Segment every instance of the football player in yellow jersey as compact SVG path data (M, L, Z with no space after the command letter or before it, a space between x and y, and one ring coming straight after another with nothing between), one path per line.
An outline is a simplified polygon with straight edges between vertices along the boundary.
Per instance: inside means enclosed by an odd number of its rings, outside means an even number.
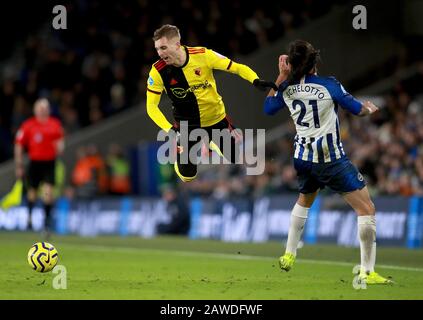
M248 81L261 90L271 87L277 89L276 85L272 82L261 80L253 70L245 65L239 64L220 54L204 47L189 47L182 45L179 30L176 26L165 25L155 31L153 37L155 48L160 58L152 67L150 71L147 86L147 100L146 105L148 114L159 127L167 132L171 129L177 131L181 121L188 121L188 131L199 128L206 129L210 142L212 137L211 133L213 129L226 130L230 133L235 129L227 117L222 97L218 94L215 80L213 74L213 69L220 70L236 74ZM188 151L178 147L177 160L175 164L175 170L182 181L187 182L195 179L197 172L197 164L192 162L186 163L181 163L181 152L189 152L192 147L199 145L197 141L188 141ZM173 103L173 114L175 122L173 125L169 122L159 108L160 99L164 90ZM236 135L232 133L230 153L222 150L223 154L217 150L221 154L229 161L236 162L239 152L239 147ZM215 142L219 145L223 145L220 140Z

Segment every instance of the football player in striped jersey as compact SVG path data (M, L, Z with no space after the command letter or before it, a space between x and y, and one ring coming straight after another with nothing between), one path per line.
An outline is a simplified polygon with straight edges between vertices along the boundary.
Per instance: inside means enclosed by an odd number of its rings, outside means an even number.
M265 101L265 113L273 115L280 109L287 108L296 127L294 162L299 182L299 197L291 213L291 221L285 254L279 259L280 268L289 272L295 261L297 248L311 206L320 189L326 186L340 194L358 215L358 233L360 242L361 258L361 269L359 277L368 284L384 284L392 282L378 274L374 270L376 254L376 231L375 206L371 200L363 177L345 154L340 137L338 114L339 107L357 116L363 116L370 115L379 109L369 101L361 102L348 93L341 84L333 77L322 77L317 75L317 63L319 59L319 51L314 49L310 43L302 40L296 40L289 45L289 55L282 55L279 59L279 75L275 84L279 86L277 91L271 89Z

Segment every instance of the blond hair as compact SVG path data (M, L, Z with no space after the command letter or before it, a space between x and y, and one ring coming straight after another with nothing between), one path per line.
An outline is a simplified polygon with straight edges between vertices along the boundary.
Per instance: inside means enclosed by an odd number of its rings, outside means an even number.
M166 24L154 31L153 41L156 41L163 37L165 37L168 39L170 39L176 37L180 40L181 36L180 35L179 29L175 26L174 25Z

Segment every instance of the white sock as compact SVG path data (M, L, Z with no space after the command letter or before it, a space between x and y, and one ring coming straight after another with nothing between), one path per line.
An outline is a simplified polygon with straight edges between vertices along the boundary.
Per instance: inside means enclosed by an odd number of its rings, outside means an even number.
M290 253L296 256L297 247L302 235L304 227L308 214L309 208L303 207L296 203L291 213L290 225L287 243L286 249L286 253Z
M370 272L374 272L374 270L376 259L376 239L373 243L372 248L371 255Z
M374 267L376 256L376 219L374 215L366 215L364 216L358 216L358 231L360 243L361 259L361 267L364 271L369 273L374 271Z

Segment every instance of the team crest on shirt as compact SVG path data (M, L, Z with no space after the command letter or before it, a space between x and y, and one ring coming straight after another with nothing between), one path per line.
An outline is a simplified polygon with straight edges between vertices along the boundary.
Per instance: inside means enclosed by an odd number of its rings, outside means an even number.
M197 76L201 76L201 68L196 68L194 71Z
M37 143L41 143L41 142L43 139L43 135L40 133L36 133L34 136L34 141Z
M363 181L364 179L364 178L361 173L358 173L357 177L359 181Z

